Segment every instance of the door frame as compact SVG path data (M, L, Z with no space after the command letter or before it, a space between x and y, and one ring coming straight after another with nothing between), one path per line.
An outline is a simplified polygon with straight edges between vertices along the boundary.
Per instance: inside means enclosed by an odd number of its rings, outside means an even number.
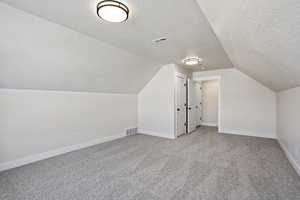
M178 119L177 112L177 94L176 81L177 81L176 79L177 77L182 78L186 81L187 79L187 75L184 74L179 72L175 72L174 91L174 123L175 121L174 126L174 135L176 139L178 137L177 126L177 117ZM187 91L187 88L186 89Z
M221 76L205 76L201 77L193 78L193 80L198 81L204 81L217 80L219 85L218 90L218 132L221 132L222 128L221 127L222 123L221 125L221 97L222 99L221 94L222 87L221 80Z

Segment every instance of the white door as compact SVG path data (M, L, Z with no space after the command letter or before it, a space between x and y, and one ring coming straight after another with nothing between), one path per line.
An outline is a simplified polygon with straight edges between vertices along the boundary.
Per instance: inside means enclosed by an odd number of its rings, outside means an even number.
M197 86L195 81L188 79L188 124L188 133L189 133L195 130L197 126L197 116L196 105L197 107L196 101L197 103L196 88Z
M202 84L201 82L197 82L196 85L195 90L196 88L196 114L197 122L197 126L200 126L201 125L202 113Z
M186 133L186 124L185 126L186 120L186 108L185 103L186 105L186 80L184 77L176 76L176 117L176 129L177 137Z

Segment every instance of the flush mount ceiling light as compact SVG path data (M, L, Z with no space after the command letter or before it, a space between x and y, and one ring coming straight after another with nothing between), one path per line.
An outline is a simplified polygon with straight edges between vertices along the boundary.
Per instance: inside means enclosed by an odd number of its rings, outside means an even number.
M187 57L189 58L185 58L182 62L187 65L196 65L201 64L199 63L203 60L201 58L197 57Z
M110 22L118 23L123 22L127 20L129 16L129 8L124 4L118 1L112 0L106 0L99 2L97 6L97 14L100 18Z

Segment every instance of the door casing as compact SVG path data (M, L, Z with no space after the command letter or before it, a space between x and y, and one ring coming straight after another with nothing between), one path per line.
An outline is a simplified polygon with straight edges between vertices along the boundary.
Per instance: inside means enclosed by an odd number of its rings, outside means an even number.
M186 106L187 102L186 93L186 84L187 76L178 72L176 72L175 75L175 109L175 138L180 136L181 135L186 133ZM181 84L184 83L182 94L184 96L180 97L184 99L184 102L177 102L179 101L178 98L180 94L178 94L179 90L178 89L178 80L181 79L183 80ZM184 129L184 133L181 128L178 127L182 126L182 124L178 125L180 117L181 118L183 118L182 122L179 123L184 123L183 125ZM179 110L181 111L177 111L177 108L181 109ZM180 104L182 105L177 105Z

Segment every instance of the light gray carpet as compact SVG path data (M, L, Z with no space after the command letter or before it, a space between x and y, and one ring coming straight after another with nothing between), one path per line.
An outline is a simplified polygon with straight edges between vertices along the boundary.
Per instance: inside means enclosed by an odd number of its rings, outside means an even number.
M89 200L112 199L171 200L198 199L209 200L285 200L300 200L300 179L292 168L276 140L251 137L217 134L216 128L203 127L193 134L181 137L175 140L171 140L141 135L132 136L102 144L96 146L4 172L0 173L0 200L22 199L47 200L64 200L68 199Z

